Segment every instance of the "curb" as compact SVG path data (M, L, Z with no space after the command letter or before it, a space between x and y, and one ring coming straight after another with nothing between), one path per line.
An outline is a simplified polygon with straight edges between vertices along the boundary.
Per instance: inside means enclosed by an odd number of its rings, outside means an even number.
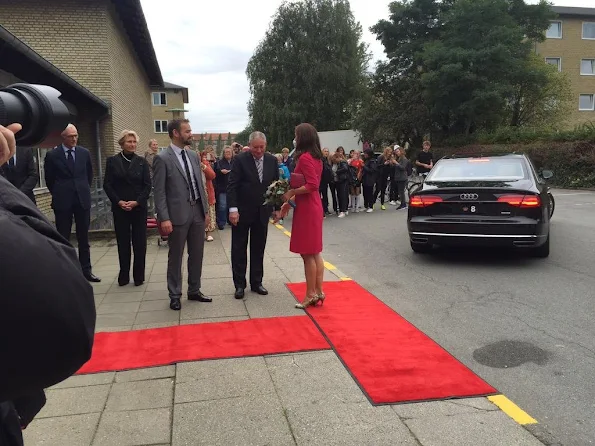
M491 403L495 405L503 412L519 425L527 430L539 440L539 439L532 430L527 427L537 425L538 421L532 417L504 395L499 394L486 397ZM343 281L348 281L353 280L334 265L324 260L325 269ZM287 236L291 238L291 232L289 231L283 226L279 224L271 222L273 225Z

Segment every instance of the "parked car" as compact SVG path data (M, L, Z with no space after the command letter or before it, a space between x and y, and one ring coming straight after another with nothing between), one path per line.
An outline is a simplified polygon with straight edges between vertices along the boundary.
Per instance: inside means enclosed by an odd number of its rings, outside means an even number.
M411 248L416 252L429 252L434 245L457 246L497 246L523 248L538 257L548 257L550 249L550 222L552 203L545 180L554 176L551 171L542 171L540 176L527 156L520 154L484 157L443 158L436 163L419 190L410 196L407 222Z

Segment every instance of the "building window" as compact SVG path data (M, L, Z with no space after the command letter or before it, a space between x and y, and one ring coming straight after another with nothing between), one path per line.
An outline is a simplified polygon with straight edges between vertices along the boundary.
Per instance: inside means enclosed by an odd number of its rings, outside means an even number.
M595 59L582 59L581 61L580 74L583 75L595 75Z
M47 153L50 149L46 149L34 148L30 150L32 150L35 163L39 177L38 184L36 185L36 189L45 188L47 187L45 179L45 175L44 168L45 157Z
M167 105L167 97L166 93L162 92L153 92L152 95L152 101L155 106Z
M595 40L595 22L583 22L582 33L582 38L584 39Z
M167 127L168 121L166 120L155 120L154 123L155 133L167 133Z
M561 58L557 57L546 57L545 59L546 63L552 65L556 66L558 71L561 71Z
M591 111L595 110L595 95L593 94L581 94L579 98L579 110L584 111Z
M550 26L546 32L546 38L558 38L558 39L562 38L562 22L560 21L552 21L551 23L550 21Z

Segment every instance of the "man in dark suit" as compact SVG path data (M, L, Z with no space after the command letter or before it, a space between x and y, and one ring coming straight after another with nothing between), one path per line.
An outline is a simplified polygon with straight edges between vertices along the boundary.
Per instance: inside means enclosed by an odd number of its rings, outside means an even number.
M168 235L168 250L167 284L170 300L170 308L178 312L181 308L182 282L182 263L185 245L188 247L188 300L204 302L213 301L200 291L205 237L205 227L209 225L209 220L207 195L202 180L202 171L203 167L194 151L186 149L192 143L192 132L188 119L174 119L168 123L168 133L171 140L170 146L157 155L153 161L155 209L162 232Z
M233 278L235 287L235 299L243 299L246 286L247 253L248 239L250 237L250 286L252 291L262 295L267 295L268 291L263 287L262 282L264 270L263 263L269 219L274 209L270 206L263 205L265 192L272 182L279 179L279 171L276 157L266 152L266 136L261 132L253 132L249 138L250 150L240 153L235 157L227 188L227 197L229 209L229 219L232 224L232 250L231 254Z
M93 179L93 173L90 153L86 148L77 145L78 139L78 133L75 125L69 124L66 129L62 132L63 144L54 148L46 154L44 165L46 184L52 196L52 208L54 212L57 230L66 240L70 240L73 216L75 223L80 265L85 276L90 282L101 282L99 278L92 274L88 233L90 222L91 196L90 189Z
M38 184L39 176L31 148L17 147L16 152L4 165L0 166L0 175L4 176L9 182L26 195L35 203L36 202L33 190Z

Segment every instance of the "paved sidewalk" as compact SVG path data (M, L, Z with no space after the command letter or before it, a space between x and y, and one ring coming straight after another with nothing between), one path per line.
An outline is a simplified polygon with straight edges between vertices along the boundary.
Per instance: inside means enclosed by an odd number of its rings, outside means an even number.
M170 366L72 377L47 391L48 404L25 432L26 445L90 446L163 445L429 445L542 445L537 439L485 398L481 398L375 407L370 404L333 351L307 353L182 363ZM95 274L103 279L95 286L97 311L97 331L118 331L175 325L305 314L294 308L295 301L284 284L304 280L302 260L288 251L289 237L271 225L265 259L265 284L270 296L261 296L248 292L244 301L234 299L230 263L230 230L214 233L215 241L206 245L202 291L214 299L213 303L183 302L182 312L169 311L165 279L167 246L157 247L156 238L151 239L147 255L147 283L140 287L114 285L118 271L117 250L114 242L99 242L91 249ZM325 281L340 280L327 270Z

